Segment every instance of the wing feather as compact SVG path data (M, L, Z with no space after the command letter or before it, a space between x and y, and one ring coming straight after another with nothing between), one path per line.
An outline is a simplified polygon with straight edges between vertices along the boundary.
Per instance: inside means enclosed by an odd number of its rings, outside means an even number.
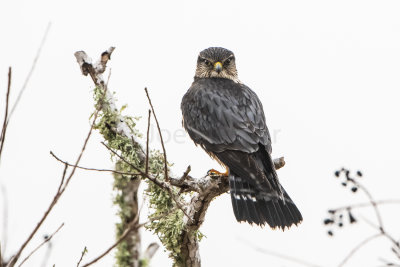
M253 91L245 85L234 82L228 79L196 79L196 80L183 98L181 106L184 119L184 126L187 131L196 144L199 144L209 151L216 152L220 152L226 150L237 150L249 153L257 151L259 147L258 144L263 144L270 152L271 140L269 132L265 122L265 118L261 102Z

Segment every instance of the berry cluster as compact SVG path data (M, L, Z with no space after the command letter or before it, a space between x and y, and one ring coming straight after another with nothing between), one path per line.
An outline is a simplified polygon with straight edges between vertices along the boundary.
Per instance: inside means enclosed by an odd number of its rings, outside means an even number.
M357 222L357 220L352 212L352 208L350 206L348 207L328 210L329 217L325 218L323 222L326 226L331 228L326 232L330 236L334 235L332 228L335 226L342 228L344 225L344 218L347 217L349 224L353 224ZM344 168L335 171L334 175L338 178L342 178L341 183L344 187L349 187L351 192L355 193L359 190L359 185L356 180L356 178L361 178L363 176L361 171L357 171L355 177L352 177L350 171Z

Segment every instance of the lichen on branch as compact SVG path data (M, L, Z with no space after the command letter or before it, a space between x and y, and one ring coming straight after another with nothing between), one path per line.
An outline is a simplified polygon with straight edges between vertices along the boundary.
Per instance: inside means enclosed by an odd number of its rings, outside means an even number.
M117 123L123 121L127 124L132 133L138 138L143 137L136 128L136 124L137 118L121 115L122 109L119 110L110 108L109 99L102 101L101 97L104 93L102 87L97 86L94 90L94 98L96 106L101 105L101 109L95 127L102 135L108 147L119 153L119 154L125 161L121 160L113 154L111 154L112 160L116 162L114 170L126 173L137 173L137 168L145 172L144 163L139 154L141 147L129 138L119 132ZM149 216L150 223L145 227L157 235L164 246L169 252L169 256L173 259L174 265L181 266L182 262L180 255L181 234L184 227L182 210L178 209L169 192L147 179L148 186L145 193L149 196L149 202L151 213ZM132 201L137 201L137 195L131 193L137 189L139 182L134 183L134 181L145 177L141 175L134 175L130 176L114 173L114 192L115 190L114 202L118 207L118 214L120 221L117 225L117 239L122 234L133 217L138 211L132 211L133 207ZM165 181L164 168L164 157L159 151L153 150L149 156L149 174L154 176L161 181ZM132 252L133 242L138 242L138 240L125 240L118 245L116 256L118 266L132 266ZM171 186L173 194L177 195L179 188Z
M175 204L169 193L164 190L151 181L147 180L148 186L146 193L149 197L149 202L151 213L149 216L151 222L145 227L155 233L169 253L169 257L173 259L175 266L180 266L182 262L180 247L181 240L181 234L184 227L183 217L184 215L182 210L178 209ZM159 177L158 179L165 179L164 174L164 156L158 151L152 151L149 162L149 171ZM178 190L175 186L172 193L177 194Z

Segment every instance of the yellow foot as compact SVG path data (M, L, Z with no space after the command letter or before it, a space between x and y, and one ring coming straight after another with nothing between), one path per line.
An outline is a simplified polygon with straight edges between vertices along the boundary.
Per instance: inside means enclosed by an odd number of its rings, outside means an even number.
M226 169L224 173L222 173L214 169L210 169L207 173L208 176L220 176L225 177L229 176L229 169Z

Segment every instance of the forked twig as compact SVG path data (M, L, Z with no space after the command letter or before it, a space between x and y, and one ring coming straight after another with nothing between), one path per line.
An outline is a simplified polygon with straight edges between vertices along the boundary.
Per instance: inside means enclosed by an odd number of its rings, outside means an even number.
M36 226L26 240L21 246L17 253L15 254L7 265L7 267L13 267L18 260L22 252L35 235L38 230L46 219L49 214L59 199L65 191L74 174L81 159L85 150L93 130L96 122L97 117L101 109L97 109L94 115L93 121L90 128L79 155L73 166L72 170L64 184L64 179L66 175L66 167L64 170L62 179L59 187L52 201L42 217ZM107 87L106 87L102 96L104 98L107 91Z
M396 248L400 249L400 245L385 229L383 223L382 217L380 213L380 211L378 207L378 203L376 202L372 196L372 195L366 187L352 178L348 178L348 180L352 182L358 187L366 194L369 199L370 203L374 210L377 218L378 223L378 227L377 229L380 233L381 234L391 241Z
M342 185L346 186L349 181L354 186L350 189L355 193L359 189L368 197L369 203L362 203L344 206L334 209L327 211L333 216L339 211L346 211L349 213L350 223L352 223L356 221L354 217L351 215L350 211L355 208L368 207L372 207L375 213L378 225L365 218L363 218L366 223L378 231L376 234L371 236L364 240L352 249L348 254L341 262L338 266L340 267L345 265L348 260L361 248L366 244L372 240L379 237L385 237L393 244L392 251L396 253L396 249L400 251L400 246L399 242L395 240L395 238L388 233L384 227L382 217L378 206L382 204L395 203L399 203L400 200L386 200L376 201L372 196L368 189L354 178L350 176L350 171L344 168L335 172L335 176L338 177L343 173L345 174L345 178L346 180L342 182ZM335 222L334 216L333 219L326 219L324 224L330 224ZM357 176L362 178L362 173L359 171L357 171ZM343 226L343 222L339 221L339 227ZM329 234L332 235L332 232ZM343 216L342 214L339 216Z
M169 181L168 171L167 162L167 158L166 151L164 143L163 138L158 120L151 101L147 88L145 88L146 95L147 97L153 113L154 118L156 122L157 127L159 134L160 139L163 151L164 157L164 167L165 177L166 181Z
M131 166L133 168L140 173L140 175L148 179L161 188L167 191L168 193L174 201L179 209L183 212L190 222L192 219L187 213L182 203L179 201L177 197L172 190L170 186L170 185L163 181L158 180L157 178L145 173L133 164L128 161L123 157L120 155L106 144L103 142L101 142L108 150L124 162Z

